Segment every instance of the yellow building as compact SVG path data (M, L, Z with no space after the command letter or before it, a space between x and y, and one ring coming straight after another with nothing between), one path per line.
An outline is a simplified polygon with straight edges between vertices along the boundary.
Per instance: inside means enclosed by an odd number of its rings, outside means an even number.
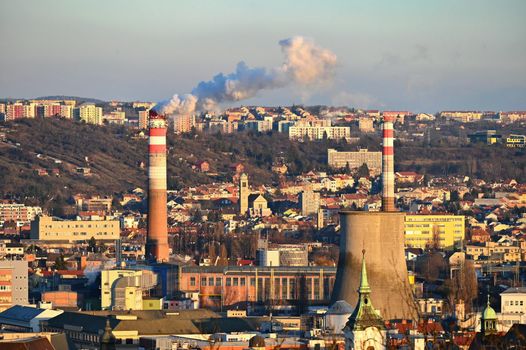
M518 147L522 148L526 146L526 136L524 135L511 134L506 139L506 145L507 147L511 147L513 148Z
M93 104L87 104L87 103L73 109L73 115L76 120L84 121L85 123L90 124L102 125L103 116L102 107L97 107Z
M405 243L406 247L422 248L431 247L435 245L439 248L448 250L452 250L464 240L465 234L465 217L458 215L405 215Z
M38 216L35 220L31 222L31 229L30 238L43 241L66 241L70 242L81 241L89 241L92 237L98 240L116 240L120 238L120 222L116 220L57 220L48 216Z
M497 263L514 262L521 261L521 253L522 247L518 246L511 245L506 243L490 242L485 242L484 245L470 245L466 246L466 254L472 257L473 260L477 261L481 260L481 257L484 257L483 261L487 263Z
M157 284L157 275L151 271L145 270L117 269L113 270L105 270L101 271L101 308L104 310L110 309L115 310L143 310L144 304L143 296ZM152 304L150 308L150 304L146 303L149 309L154 309L159 302ZM162 307L162 302L159 303Z
M455 120L461 122L465 122L463 123L477 121L481 119L483 115L483 113L479 111L443 111L439 113L441 117L451 120Z
M142 310L162 310L163 308L163 298L155 297L146 297L148 298L143 298L143 303Z

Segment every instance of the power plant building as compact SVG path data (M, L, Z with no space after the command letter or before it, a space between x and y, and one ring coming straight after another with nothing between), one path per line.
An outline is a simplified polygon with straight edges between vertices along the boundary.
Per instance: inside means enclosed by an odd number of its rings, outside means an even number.
M145 270L117 269L115 270L105 270L101 271L101 307L104 311L108 309L115 310L143 310L143 295L156 286L157 282L157 275L151 271Z
M295 305L299 302L310 303L325 303L329 301L334 284L336 271L335 267L313 266L282 266L276 267L244 266L240 267L234 266L182 266L180 272L180 291L187 293L197 293L200 307L210 308L218 310L222 307L227 309L239 307L253 307L274 302L278 305L289 304Z
M279 245L279 247L258 249L257 253L258 257L258 266L308 266L308 252L305 246L301 245L287 244L289 245Z

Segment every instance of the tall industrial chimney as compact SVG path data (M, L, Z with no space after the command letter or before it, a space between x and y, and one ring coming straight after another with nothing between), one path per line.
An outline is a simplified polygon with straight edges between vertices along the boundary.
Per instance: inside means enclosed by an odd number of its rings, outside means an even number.
M159 262L168 260L169 255L167 227L167 179L166 156L166 118L153 110L149 111L149 153L148 176L149 180L148 185L148 229L146 245L146 259L154 259Z
M382 163L382 211L387 212L396 212L394 190L394 148L393 143L394 137L393 120L393 116L384 116L383 125L383 140Z

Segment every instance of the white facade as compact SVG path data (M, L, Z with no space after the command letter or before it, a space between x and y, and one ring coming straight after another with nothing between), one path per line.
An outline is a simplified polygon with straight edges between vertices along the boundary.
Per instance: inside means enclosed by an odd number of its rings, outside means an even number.
M380 330L375 327L369 327L362 331L353 331L351 332L347 330L345 332L346 339L345 346L346 350L386 350L386 330Z
M350 139L350 127L336 127L328 126L330 127L316 126L293 126L289 128L289 139L302 139L306 137L311 140L320 140L324 138L339 140L346 139Z
M511 313L514 314L526 314L526 287L513 287L509 288L500 294L501 298L501 310L503 314Z
M259 266L280 266L280 252L279 250L275 250L261 249L259 252Z

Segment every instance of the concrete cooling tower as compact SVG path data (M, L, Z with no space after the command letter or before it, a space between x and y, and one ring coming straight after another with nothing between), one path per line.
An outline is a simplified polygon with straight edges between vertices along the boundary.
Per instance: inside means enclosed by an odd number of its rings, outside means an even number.
M404 252L404 218L405 214L397 211L395 206L394 183L394 141L393 118L385 117L383 125L382 190L382 212L344 211L340 212L340 250L337 274L332 296L332 303L340 300L344 300L354 307L357 303L358 299L362 253L363 248L367 251L366 261L369 274L372 301L380 312L382 317L387 320L399 318L416 319L417 313L412 291L409 282Z
M409 282L404 253L404 213L394 212L341 211L340 216L340 249L339 260L335 284L332 296L332 303L340 300L344 300L354 307L357 303L362 253L363 248L367 251L366 260L371 290L371 299L385 320L398 318L415 319L417 315L411 288Z

